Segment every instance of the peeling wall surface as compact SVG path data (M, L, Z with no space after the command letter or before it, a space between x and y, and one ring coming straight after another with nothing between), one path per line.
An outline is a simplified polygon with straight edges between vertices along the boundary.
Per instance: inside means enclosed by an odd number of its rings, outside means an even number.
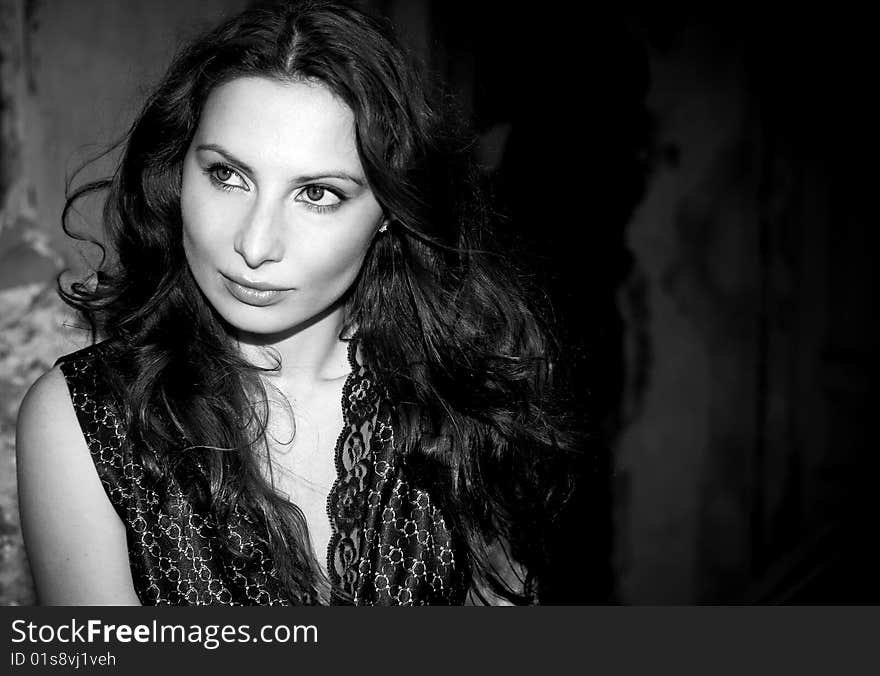
M631 353L632 367L639 358L647 360L650 371L643 389L630 388L628 420L619 440L617 466L626 483L626 501L621 503L621 596L647 603L682 603L698 597L696 540L706 511L720 528L710 531L724 565L741 570L746 540L747 507L740 498L746 468L739 462L723 469L735 486L730 492L708 484L709 455L722 443L746 448L754 431L754 401L757 348L756 298L758 293L755 150L749 140L754 130L746 89L742 45L724 40L702 25L682 30L675 50L651 55L651 89L646 104L657 122L656 145L665 151L628 230L628 245L635 259L634 277L628 281L631 292L641 294L648 315L638 318L631 298L623 296L623 315L632 317L630 343L636 344L637 333L648 335L650 354Z
M866 399L877 370L877 285L869 242L875 218L867 204L866 176L874 173L864 149L872 127L863 84L869 80L868 42L848 18L809 15L751 21L745 13L700 16L644 15L636 21L650 48L651 85L646 104L654 121L654 162L646 193L627 229L627 245L634 258L633 271L619 294L626 358L622 424L615 449L615 523L618 596L627 603L864 602L878 598L873 549L864 536L876 510L867 478L877 463L870 450ZM816 34L835 49L817 48Z

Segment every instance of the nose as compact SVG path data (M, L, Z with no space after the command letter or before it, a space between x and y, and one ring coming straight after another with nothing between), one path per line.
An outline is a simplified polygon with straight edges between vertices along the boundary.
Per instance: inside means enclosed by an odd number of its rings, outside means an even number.
M283 259L284 253L284 244L282 236L281 207L274 204L268 200L256 200L235 235L234 248L252 270L268 262L277 262Z

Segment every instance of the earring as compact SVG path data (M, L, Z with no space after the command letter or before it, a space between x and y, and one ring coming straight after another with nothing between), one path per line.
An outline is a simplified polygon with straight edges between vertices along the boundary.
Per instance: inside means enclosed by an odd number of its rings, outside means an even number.
M383 222L378 231L379 233L383 233L387 232L388 228L388 222L387 220Z

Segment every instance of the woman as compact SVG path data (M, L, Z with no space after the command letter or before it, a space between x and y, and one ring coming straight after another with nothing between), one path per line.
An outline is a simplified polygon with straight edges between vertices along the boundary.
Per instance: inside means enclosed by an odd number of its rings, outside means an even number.
M467 153L471 145L430 105L418 76L382 23L337 2L303 2L247 11L190 45L179 55L130 130L120 165L113 178L78 189L67 202L106 188L105 221L117 262L61 294L88 319L102 342L63 358L31 388L20 410L17 445L23 529L40 600L52 604L275 604L308 603L404 604L537 602L546 568L546 528L571 488L563 465L572 445L554 408L547 337L507 264L489 251L488 212L479 199Z

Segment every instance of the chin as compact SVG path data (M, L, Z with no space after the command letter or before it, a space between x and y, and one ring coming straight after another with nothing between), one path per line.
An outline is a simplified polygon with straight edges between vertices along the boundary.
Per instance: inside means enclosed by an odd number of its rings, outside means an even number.
M338 301L323 309L319 308L314 311L310 308L292 307L290 302L261 307L250 306L231 298L224 298L219 302L213 304L218 313L231 328L241 333L268 337L273 336L282 337L293 334L324 319L338 307Z
M241 332L267 335L288 332L307 321L307 317L301 317L299 313L291 313L289 307L286 311L279 306L261 307L254 307L241 303L234 299L223 298L221 299L209 299L217 314L232 328Z
M230 313L224 317L229 325L238 331L244 333L268 336L293 333L299 328L309 323L307 318L285 316L281 317L261 316L252 315L269 315L264 308L255 308L256 312L252 314L247 311Z

